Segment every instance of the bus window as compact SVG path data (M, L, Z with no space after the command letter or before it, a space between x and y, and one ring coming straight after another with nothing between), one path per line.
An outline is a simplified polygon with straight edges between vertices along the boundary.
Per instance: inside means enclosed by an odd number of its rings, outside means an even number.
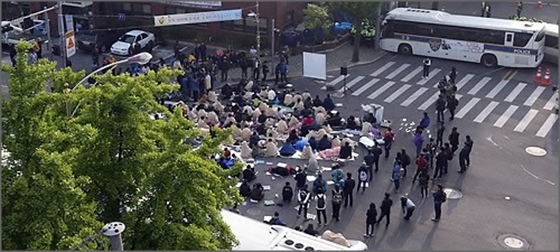
M550 47L556 49L558 49L558 37L550 36L547 35L545 41L545 47Z
M385 22L387 23L382 27L382 37L385 38L393 38L394 36L394 23L390 21L389 22Z
M515 33L514 39L513 46L518 47L525 47L532 37L533 36L532 34L522 33Z
M545 36L545 32L543 31L541 31L537 36L535 40L535 42L540 42Z

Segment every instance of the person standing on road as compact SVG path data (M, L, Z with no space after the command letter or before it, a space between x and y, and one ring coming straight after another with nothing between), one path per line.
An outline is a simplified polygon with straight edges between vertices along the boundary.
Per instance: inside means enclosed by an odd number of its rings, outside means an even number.
M446 106L446 102L442 94L440 94L436 102L436 106L437 122L443 122L444 120L444 111Z
M278 85L279 81L280 83L281 69L281 64L280 62L278 63L277 64L275 68L275 85Z
M460 168L458 172L460 173L464 173L465 172L467 168L466 164L466 160L468 156L468 146L465 144L461 150L459 154L459 164Z
M298 211L298 219L301 215L301 211L303 210L304 214L304 219L307 220L308 218L307 214L308 212L308 208L311 195L312 194L307 191L307 186L305 186L299 190L298 195L299 208Z
M404 220L409 220L414 211L416 206L412 200L405 195L400 198L401 202L401 205L403 213L404 214L406 213L405 217L404 215Z
M361 187L362 189L362 194L364 193L366 188L366 184L368 180L369 173L368 172L368 167L364 161L358 170L358 182L357 191L355 192L359 193L360 189Z
M378 220L377 219L376 224L379 224L384 217L386 218L386 225L384 226L388 227L390 223L390 213L393 202L390 198L390 194L389 193L385 193L385 197L380 206L381 213Z
M394 135L391 128L390 127L385 131L384 138L384 143L385 155L385 159L388 159L390 154L391 147L394 140Z
M364 162L367 168L369 176L369 181L371 181L373 176L373 166L375 162L374 156L371 149L369 149L367 154L364 157ZM375 149L375 146L374 147Z
M404 169L404 173L402 175L403 178L405 178L407 174L407 168L411 163L411 159L409 155L407 154L405 149L401 149L401 168ZM423 139L422 137L422 141L423 143Z
M10 52L9 50L10 59L13 67L14 65L14 68L16 64L17 54L16 45L15 44L11 44L13 45L10 45Z
M332 205L332 212L333 210L332 218L338 222L340 219L340 215L339 217L340 212L340 208L343 200L343 192L341 189L339 184L335 184L334 188L332 192L332 201L331 199Z
M437 125L439 126L436 133L436 142L434 147L441 147L443 144L443 135L444 137L445 127L444 122L441 122ZM434 150L435 152L435 149Z
M441 207L442 203L446 202L447 198L447 196L446 194L443 190L443 186L439 184L437 187L438 187L437 191L434 192L433 195L434 206L435 216L433 219L432 217L432 221L437 222L440 220L441 216Z
M424 141L424 137L422 134L422 130L417 130L413 138L413 141L415 145L416 149L416 157L418 157L422 150Z
M199 47L200 55L200 59L203 63L204 62L207 60L207 47L205 43L203 43L205 42L201 43Z
M373 164L371 166L375 165L375 167L374 171L377 172L379 168L379 160L382 153L382 150L377 143L376 141L375 144L371 149L371 153L373 156L373 161L372 159ZM371 181L373 177L374 176L370 176L369 181Z
M455 84L457 73L456 74L456 69L457 68L453 67L452 66L451 71L449 75L449 78L452 84Z
M98 66L99 68L99 51L97 47L94 47L92 51L92 55L91 53L92 59L92 65L97 68Z
M523 2L519 1L518 3L517 1L517 6L516 10L518 18L519 17L521 17L521 15L523 7Z
M248 77L247 71L248 67L248 63L246 58L242 58L239 63L239 64L241 71L241 79L247 79Z
M419 155L416 160L415 163L417 166L417 168L415 173L413 177L413 183L415 182L419 174L420 174L425 171L427 172L428 170L428 163L425 157L425 152ZM426 150L425 148L424 150Z
M370 203L369 209L367 210L366 215L366 232L364 235L364 237L368 238L369 237L373 237L373 234L375 229L375 225L377 218L377 213L376 206L374 203ZM371 227L371 232L370 230Z
M287 78L288 66L286 62L282 61L280 64L280 82L284 83L282 84L287 84L288 82Z
M428 171L424 171L420 173L418 180L421 192L421 197L427 197L429 196L428 191L429 176Z
M267 79L268 74L270 70L269 71L269 67L266 61L265 61L262 66L262 72L263 76L262 80L263 84Z
M429 73L431 64L431 62L430 58L425 58L423 61L423 73L422 78L427 78L429 77Z
M439 178L441 178L443 174L443 170L445 166L445 162L446 164L448 161L448 159L446 151L444 147L440 147L440 152L437 154L436 159L436 164L435 171L433 177L434 179Z
M447 106L448 111L449 109L450 115L450 119L448 120L452 121L454 120L455 112L455 111L459 104L459 102L455 96L455 94L448 99Z
M326 195L324 194L322 189L321 188L318 192L317 197L317 202L316 207L318 222L319 226L323 225L322 224L321 220L321 216L323 216L324 224L327 225L326 204Z
M457 127L453 127L451 132L448 138L449 142L452 147L451 151L452 151L453 155L457 149L458 151L459 140L460 134L458 131Z
M228 72L230 67L229 62L229 58L224 56L221 61L220 64L221 76L221 80L222 82L226 82L228 78Z
M300 169L297 173L295 177L296 183L296 191L298 191L302 189L307 187L306 182L307 182L306 179L307 175L305 170L304 169Z
M354 206L353 205L353 189L355 188L356 184L355 180L352 178L352 174L349 172L345 175L347 175L347 178L344 184L344 190L343 188L344 196L344 207L347 207L349 202L350 207Z
M467 135L465 144L468 148L468 153L466 157L466 167L469 167L470 165L470 154L472 150L474 142L472 140L470 136L471 135Z
M255 56L253 63L253 73L252 77L255 81L259 80L260 73L261 69L261 64L260 60L256 57Z
M399 192L400 183L401 175L401 170L405 170L401 168L401 161L399 160L395 160L393 169L392 174L392 180L394 184L394 187L397 193Z

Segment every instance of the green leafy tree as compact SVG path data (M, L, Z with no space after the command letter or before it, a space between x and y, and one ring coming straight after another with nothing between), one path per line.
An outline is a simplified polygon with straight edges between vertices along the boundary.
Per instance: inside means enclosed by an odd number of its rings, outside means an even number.
M362 28L363 28L362 22L367 19L371 17L377 10L381 6L381 2L369 2L329 2L331 8L343 11L347 14L352 18L353 25L356 30L354 41L354 45L352 58L351 62L359 62L359 49L360 45Z
M28 43L18 43L16 67L2 65L2 70L9 75L10 100L3 100L2 113L3 152L8 151L11 155L2 165L2 249L9 250L67 250L75 248L84 239L98 232L103 225L94 218L95 203L89 199L81 187L90 183L89 178L75 175L73 169L76 151L72 149L67 149L68 135L64 132L68 125L59 114L60 108L64 101L63 95L47 93L46 89L50 80L63 80L65 71L55 72L55 64L43 59L32 65L27 64L27 52L32 46ZM90 246L85 248L94 249Z
M201 134L194 124L183 117L179 110L172 113L153 99L179 87L168 83L181 72L168 70L163 70L136 77L125 75L114 76L110 74L96 77L98 84L94 89L79 88L73 93L82 105L72 120L82 128L72 139L80 139L74 144L78 150L77 159L79 163L76 168L77 173L91 178L92 182L87 189L92 200L100 202L98 211L103 222L119 220L129 226L123 237L128 250L222 250L231 248L236 239L221 218L220 210L233 204L234 200L239 200L238 191L235 186L237 179L229 179L242 170L239 165L230 170L223 170L210 156L221 151L218 146L230 140L231 132L214 129L215 137L205 137L201 147L196 150L184 143L186 139L193 139ZM153 120L147 114L163 113L166 120Z
M305 28L309 29L313 29L319 27L328 28L331 22L329 13L328 9L325 5L319 4L308 4L306 8L303 10L305 17Z

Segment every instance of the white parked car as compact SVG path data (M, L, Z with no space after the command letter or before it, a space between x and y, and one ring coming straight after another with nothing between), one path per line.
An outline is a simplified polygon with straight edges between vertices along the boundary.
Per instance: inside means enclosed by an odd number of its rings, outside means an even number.
M133 30L126 33L120 37L118 41L114 43L111 47L111 53L117 55L126 56L141 52L142 51L151 51L155 44L155 37L153 33L148 32L140 30Z

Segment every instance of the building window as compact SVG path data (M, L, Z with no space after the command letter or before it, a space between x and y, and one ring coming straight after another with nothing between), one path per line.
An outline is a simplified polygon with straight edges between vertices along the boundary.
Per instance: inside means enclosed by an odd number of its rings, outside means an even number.
M152 14L151 4L143 4L142 7L142 12L145 14Z
M126 11L130 11L128 12L132 11L132 7L131 3L128 3L124 2L126 3L122 3L122 10Z

